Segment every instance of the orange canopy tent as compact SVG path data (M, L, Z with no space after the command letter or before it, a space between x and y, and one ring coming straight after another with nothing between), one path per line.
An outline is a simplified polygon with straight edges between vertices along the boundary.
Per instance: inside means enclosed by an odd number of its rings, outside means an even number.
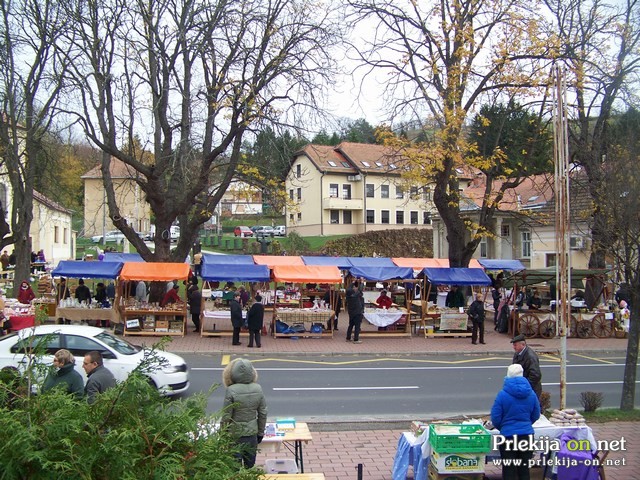
M299 256L284 256L254 255L253 258L255 264L260 265L267 265L271 270L276 266L305 266L303 259Z
M315 283L342 283L342 277L339 269L335 266L294 265L279 265L273 267L272 272L273 279L278 282L302 283L311 281Z
M409 267L417 270L421 270L425 268L449 268L449 259L421 258L411 258L400 257L396 258L392 258L393 263L400 267ZM477 259L470 259L469 268L483 268Z
M188 265L184 263L150 263L126 262L121 270L119 278L123 280L162 281L187 279L191 270Z

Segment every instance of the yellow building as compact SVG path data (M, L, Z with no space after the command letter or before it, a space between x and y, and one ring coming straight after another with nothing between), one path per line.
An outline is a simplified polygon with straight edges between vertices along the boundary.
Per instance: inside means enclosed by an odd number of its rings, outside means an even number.
M286 208L286 226L288 232L294 231L303 236L346 234L357 234L369 231L413 227L431 230L431 217L434 211L429 187L413 185L401 175L404 171L403 159L385 146L344 142L334 147L309 144L296 153L284 186L289 196L289 203Z
M113 158L110 163L110 172L114 187L116 198L121 214L138 233L146 233L150 231L150 208L144 197L143 193L135 181L136 174L135 170L119 160ZM101 166L99 165L89 171L81 177L84 183L84 236L89 237L96 235L101 235L116 228L109 217L102 177Z

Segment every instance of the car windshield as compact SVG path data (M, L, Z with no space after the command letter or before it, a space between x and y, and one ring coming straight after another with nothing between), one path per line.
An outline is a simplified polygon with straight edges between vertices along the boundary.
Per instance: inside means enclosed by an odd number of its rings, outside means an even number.
M98 334L95 338L101 341L109 346L118 352L124 355L132 355L140 351L140 347L136 346L105 331Z

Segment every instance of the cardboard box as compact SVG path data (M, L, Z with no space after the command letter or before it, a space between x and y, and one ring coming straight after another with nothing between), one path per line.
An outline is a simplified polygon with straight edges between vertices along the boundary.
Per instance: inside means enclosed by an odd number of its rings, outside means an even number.
M486 454L470 453L439 453L433 450L430 459L430 464L434 466L437 472L441 474L446 473L484 473Z
M155 323L156 330L159 328L169 329L169 321L165 320L157 320Z
M483 480L485 474L481 473L446 473L442 474L437 471L433 463L430 463L428 470L428 479L431 480Z

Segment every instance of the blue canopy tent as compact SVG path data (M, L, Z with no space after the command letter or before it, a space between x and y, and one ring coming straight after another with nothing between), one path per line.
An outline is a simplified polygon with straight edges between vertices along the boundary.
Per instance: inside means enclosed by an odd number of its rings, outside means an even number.
M496 270L519 271L524 270L526 267L518 260L489 259L478 259L479 263L487 270Z
M346 257L349 262L354 266L359 267L371 267L375 266L382 267L396 267L396 265L391 258L383 257Z
M207 264L240 265L255 265L252 255L218 255L203 253L202 260L203 264Z
M347 269L353 265L347 257L320 256L303 256L301 257L305 265L320 266L335 266L342 270Z
M348 268L350 275L357 278L359 277L371 281L383 281L401 279L413 279L414 277L412 268L408 267L386 266L356 266Z
M146 262L139 253L131 253L109 252L105 252L103 262L119 262L123 263L132 262Z
M111 261L107 262L89 261L91 262L79 261L60 261L57 266L52 272L52 276L56 277L87 278L106 278L113 279L117 278L123 267L123 262L117 262Z
M258 282L270 282L270 273L269 268L265 265L224 264L203 263L201 277L206 281L235 281Z
M422 271L432 284L445 285L462 285L466 286L483 285L491 285L491 279L487 276L483 270L475 268L424 268Z

